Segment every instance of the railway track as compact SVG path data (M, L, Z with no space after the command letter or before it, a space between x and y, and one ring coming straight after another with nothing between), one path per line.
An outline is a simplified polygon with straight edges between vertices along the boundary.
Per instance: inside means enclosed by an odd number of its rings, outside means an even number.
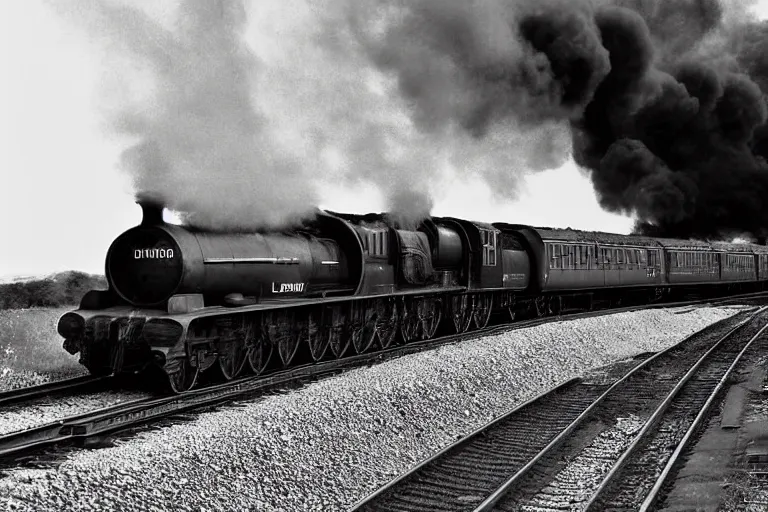
M590 510L633 510L638 496L633 490L640 487L648 498L663 485L655 481L657 473L646 471L645 465L652 462L665 479L671 452L680 453L676 435L689 438L696 418L702 417L741 356L768 326L768 306L717 323L668 349L627 368L620 367L602 378L575 379L537 397L453 444L375 492L354 506L354 511L487 510L550 510L575 509L589 506Z
M341 359L305 365L264 375L244 377L236 380L190 391L181 395L135 399L105 408L91 411L33 427L28 429L0 436L0 458L7 461L32 450L66 442L81 441L131 428L178 413L216 405L241 397L258 393L264 393L271 389L298 381L315 378L448 344L460 341L494 335L512 330L531 327L554 321L592 317L651 308L675 307L714 302L710 299L679 303L668 303L584 312L519 321L472 332L415 342L374 353L358 355ZM61 395L83 391L88 386L104 385L110 377L92 378L87 377L52 383L8 392L6 402L1 402L4 395L0 395L0 404L21 403L35 400L53 393ZM741 298L765 297L764 293L747 295ZM727 301L740 300L734 297L721 299Z
M767 323L740 349L738 344L720 348L719 353L710 354L708 360L690 370L649 419L630 446L610 470L587 505L586 510L597 511L609 509L638 508L632 504L640 503L639 511L650 511L657 503L665 486L671 483L674 468L694 438L695 433L703 425L712 407L720 397L726 383L748 351L753 350L757 339L768 327Z

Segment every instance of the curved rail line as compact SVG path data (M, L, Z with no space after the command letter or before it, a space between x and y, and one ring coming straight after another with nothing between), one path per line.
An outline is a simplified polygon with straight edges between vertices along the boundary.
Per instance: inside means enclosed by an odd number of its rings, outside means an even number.
M302 379L315 378L345 370L465 340L469 340L519 329L532 327L555 321L602 316L615 313L613 309L570 314L559 317L546 317L490 327L476 331L409 343L373 353L353 356L342 359L304 365L263 375L243 377L232 381L197 389L178 395L133 400L70 417L53 422L0 436L0 458L11 458L27 451L49 445L77 439L84 439L126 429L179 412L218 404L241 396ZM19 397L18 401L23 401L24 391L29 390L30 400L38 399L45 394L31 391L44 386L16 390ZM59 381L47 385L55 389L60 385L63 392L68 381ZM627 307L626 310L633 310L639 307Z
M673 388L687 368L705 359L701 352L711 353L730 340L743 337L742 329L751 330L755 319L768 309L764 307L717 323L691 336L685 340L641 362L613 383L586 383L578 379L571 380L527 402L447 447L354 505L354 511L391 510L490 510L496 507L506 510L508 503L503 503L523 485L540 484L547 479L547 469L563 458L562 448L573 433L606 408L627 407L625 390L633 390L649 404L656 404L659 390L666 396L668 388ZM668 374L666 379L659 376L664 373Z
M239 397L303 379L314 378L365 365L464 340L469 340L556 321L593 317L643 309L684 306L693 304L712 303L712 298L684 303L655 304L584 312L519 321L476 331L409 343L373 353L357 355L342 359L304 365L263 375L243 377L232 381L192 390L180 395L133 400L105 408L62 419L55 422L0 436L0 458L12 458L30 450L62 442L99 436L130 428L180 412L219 404ZM8 400L16 402L41 398L53 392L61 394L81 386L102 384L111 377L83 377L8 392ZM765 292L759 294L746 294L750 297L766 296ZM720 299L726 301L740 300L734 297ZM564 387L575 380L560 386Z
M492 325L480 330L444 336L436 338L408 343L408 346L414 346L430 348L462 339L472 339L482 336L492 335L509 330L531 327L554 321L575 319L641 310L704 305L708 304L714 306L749 300L758 300L762 298L768 298L768 291L765 291L719 298L700 299L689 301L660 303L641 305L636 305L614 308L572 312L559 315L552 315L526 320L517 320L497 325ZM95 388L108 382L113 376L82 376L69 379L60 380L29 387L19 388L0 392L0 407L11 404L39 399L62 394L86 391L91 387ZM378 354L388 354L392 349L379 351ZM680 311L685 314L690 311ZM393 347L394 351L399 347Z

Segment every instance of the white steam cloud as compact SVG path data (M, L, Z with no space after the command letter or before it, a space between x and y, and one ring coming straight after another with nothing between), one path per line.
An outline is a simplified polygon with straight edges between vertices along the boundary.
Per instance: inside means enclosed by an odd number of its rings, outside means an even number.
M525 49L510 28L512 12L501 9L502 2L489 1L486 9L474 9L474 18L462 23L462 2L413 1L411 6L373 0L348 0L318 3L307 0L260 0L252 4L223 0L182 0L170 19L161 20L134 4L105 0L79 0L51 5L101 44L106 84L103 104L109 128L131 140L121 159L133 179L137 195L153 197L181 214L187 223L208 229L235 230L287 227L313 214L320 185L331 182L373 182L384 192L389 208L402 218L413 220L427 216L448 168L464 176L486 180L500 198L515 198L522 172L560 166L569 155L570 139L560 111L550 119L529 120L513 111L525 104L507 105L503 116L488 115L478 133L462 116L489 99L475 96L486 92L467 85L472 78L444 48L423 47L424 37L410 32L424 13L434 16L439 3L463 30L492 22L486 37L474 32L477 55L489 63L512 59ZM419 91L408 91L407 76L431 76ZM409 74L408 64L434 67ZM435 33L434 45L444 45L443 33ZM452 24L443 19L435 27L441 31ZM520 102L537 100L520 96Z

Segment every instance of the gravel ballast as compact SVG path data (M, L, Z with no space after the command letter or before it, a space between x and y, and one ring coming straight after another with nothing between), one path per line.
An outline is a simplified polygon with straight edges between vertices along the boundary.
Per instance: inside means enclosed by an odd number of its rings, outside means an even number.
M740 311L735 308L703 308L692 311L649 310L554 323L455 344L351 371L284 393L202 414L193 421L145 432L112 448L73 452L57 469L15 470L0 481L0 501L9 509L40 510L323 510L344 510L373 490L458 438L547 389L594 368L644 352L660 350L713 323Z

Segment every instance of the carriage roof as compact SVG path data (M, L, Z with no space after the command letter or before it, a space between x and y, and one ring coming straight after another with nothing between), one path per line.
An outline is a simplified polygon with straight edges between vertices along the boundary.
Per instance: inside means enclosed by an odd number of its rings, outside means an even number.
M591 231L585 231L570 229L571 228L563 229L537 227L533 228L543 240L573 242L594 243L608 245L635 246L648 247L658 247L659 244L652 238L643 236L627 235L621 235L610 233Z

